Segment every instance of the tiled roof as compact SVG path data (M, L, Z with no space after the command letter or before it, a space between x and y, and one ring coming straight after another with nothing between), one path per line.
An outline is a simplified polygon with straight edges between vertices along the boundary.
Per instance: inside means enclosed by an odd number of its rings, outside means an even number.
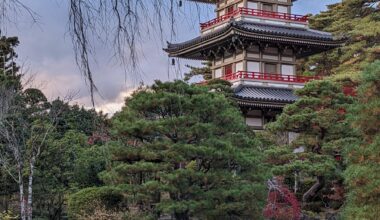
M264 24L255 22L240 22L236 24L238 28L256 32L259 33L264 33L268 34L286 36L307 39L312 39L329 41L333 41L334 39L331 33L319 31L307 28L295 27L294 27L279 25Z
M294 94L292 89L280 88L275 88L252 86L243 86L236 91L235 92L235 98L240 99L254 101L271 102L288 103L292 103L296 101L298 96L294 95Z
M333 35L330 33L307 28L299 27L295 27L280 25L270 24L266 24L255 22L239 21L235 21L231 20L226 26L220 29L185 42L176 44L168 43L168 47L165 51L174 51L186 48L191 46L214 38L224 34L228 32L232 29L236 29L237 31L250 32L248 36L254 37L260 35L264 35L270 37L277 37L280 41L285 37L290 37L295 41L300 40L305 41L303 40L319 41L335 47L343 43L343 41L334 39Z

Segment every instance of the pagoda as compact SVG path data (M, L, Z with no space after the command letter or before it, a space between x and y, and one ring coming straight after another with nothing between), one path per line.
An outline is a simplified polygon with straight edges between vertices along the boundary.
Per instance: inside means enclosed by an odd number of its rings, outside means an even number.
M330 33L314 30L309 28L307 16L291 14L293 0L191 0L216 5L216 18L200 24L200 37L181 43L169 43L165 51L172 57L200 60L207 60L213 62L211 67L213 78L221 78L231 82L234 90L234 95L245 116L247 124L258 130L263 129L264 124L274 120L276 116L280 113L285 105L295 102L297 98L293 93L295 89L303 87L306 82L319 78L316 76L301 76L296 74L296 60L302 58L338 47L344 42L339 39L335 39Z

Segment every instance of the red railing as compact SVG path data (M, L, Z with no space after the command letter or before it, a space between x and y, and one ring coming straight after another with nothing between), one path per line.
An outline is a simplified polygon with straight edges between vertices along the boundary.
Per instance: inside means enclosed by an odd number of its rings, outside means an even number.
M222 79L227 80L245 79L250 80L248 79L255 80L265 80L276 81L287 82L300 83L304 83L308 82L312 80L316 80L320 79L320 77L314 76L302 76L286 75L278 74L266 73L254 72L241 71L222 77Z
M308 16L304 15L300 15L284 13L268 11L260 10L256 9L244 8L241 7L228 14L219 17L204 23L200 24L202 30L203 30L210 27L239 15L244 15L262 17L278 19L283 20L307 23L309 19Z

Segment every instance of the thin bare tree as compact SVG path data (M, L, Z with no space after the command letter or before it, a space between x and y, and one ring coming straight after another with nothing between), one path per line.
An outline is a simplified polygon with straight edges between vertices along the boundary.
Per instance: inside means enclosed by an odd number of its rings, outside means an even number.
M14 94L6 97L14 100L8 100L9 106L8 111L2 113L0 120L0 149L0 167L7 172L18 185L19 191L20 216L22 220L32 220L33 208L33 182L36 168L36 164L41 153L46 145L47 138L55 131L58 115L61 113L59 109L54 116L50 114L47 118L49 109L47 107L46 99L38 89L27 89L18 93L8 92L8 94ZM16 99L28 99L29 92L34 100L36 96L39 97L37 102L26 100L27 104L18 105Z

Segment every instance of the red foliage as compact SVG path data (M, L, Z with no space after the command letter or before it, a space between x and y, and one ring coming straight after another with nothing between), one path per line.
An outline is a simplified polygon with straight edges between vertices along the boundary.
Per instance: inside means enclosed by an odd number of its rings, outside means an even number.
M271 219L284 220L300 220L301 212L300 205L295 195L288 188L288 187L282 184L279 184L274 181L268 181L269 188L269 192L267 200L267 204L265 208L263 213L265 218Z
M341 115L345 115L347 112L345 108L341 108L339 109L338 110L338 114Z
M347 96L353 96L353 97L357 96L357 93L355 88L351 86L344 86L343 89L343 93Z

